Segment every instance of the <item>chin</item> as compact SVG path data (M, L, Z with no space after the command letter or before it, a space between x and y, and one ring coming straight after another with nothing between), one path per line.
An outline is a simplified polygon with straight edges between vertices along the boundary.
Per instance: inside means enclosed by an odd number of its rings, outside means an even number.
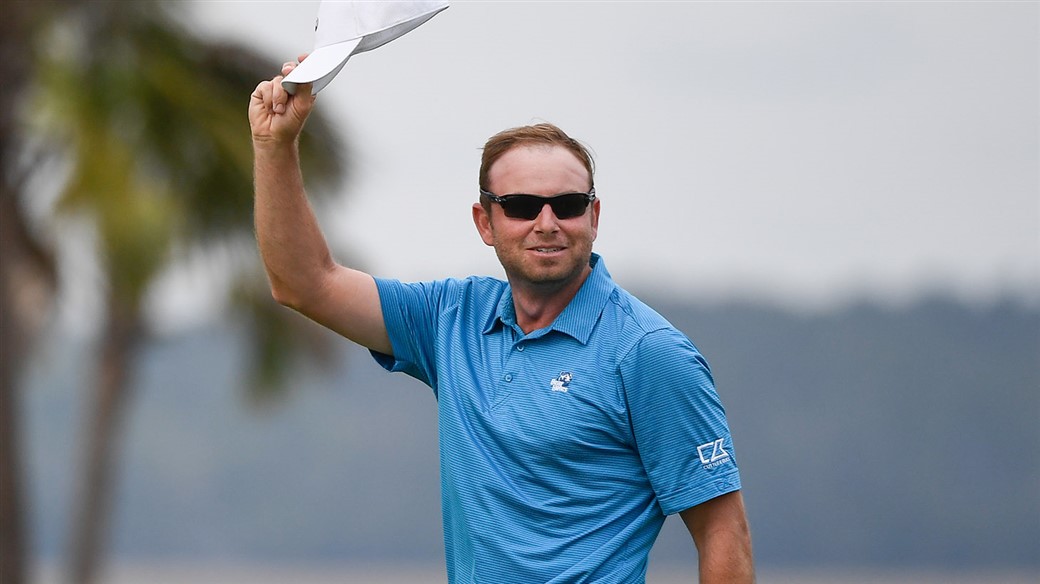
M584 270L589 264L591 253L582 258L573 256L538 259L526 257L522 253L517 255L499 253L499 259L508 276L513 279L540 286L556 286L563 285L581 276Z
M572 263L566 264L554 263L553 265L547 266L526 266L527 269L521 270L521 275L528 281L534 284L551 285L564 284L578 277L582 274L582 264L578 263Z

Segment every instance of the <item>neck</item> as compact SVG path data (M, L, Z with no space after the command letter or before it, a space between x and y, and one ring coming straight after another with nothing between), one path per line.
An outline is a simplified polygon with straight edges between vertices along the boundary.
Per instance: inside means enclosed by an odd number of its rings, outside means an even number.
M564 282L541 283L515 282L510 277L510 285L517 324L525 334L548 326L553 323L574 298L591 272L591 267L587 267L579 275Z

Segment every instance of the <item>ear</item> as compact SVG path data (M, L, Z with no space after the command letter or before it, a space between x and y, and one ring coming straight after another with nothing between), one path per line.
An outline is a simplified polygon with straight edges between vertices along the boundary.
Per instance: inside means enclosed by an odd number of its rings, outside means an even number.
M600 211L600 199L596 198L592 203L591 216L592 239L595 240L598 233L598 226Z
M474 203L472 207L472 214L474 223L481 238L486 245L490 246L494 246L493 231L491 223L491 219L487 210L479 203Z

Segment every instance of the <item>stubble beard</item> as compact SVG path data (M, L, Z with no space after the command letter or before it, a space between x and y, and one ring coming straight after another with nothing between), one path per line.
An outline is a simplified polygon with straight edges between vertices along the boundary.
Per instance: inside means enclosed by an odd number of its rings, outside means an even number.
M524 285L547 291L552 291L565 288L568 284L581 277L591 260L591 245L589 248L581 250L579 256L573 259L560 260L548 259L541 260L524 257L523 251L516 255L507 253L496 247L496 252L510 282L514 285Z

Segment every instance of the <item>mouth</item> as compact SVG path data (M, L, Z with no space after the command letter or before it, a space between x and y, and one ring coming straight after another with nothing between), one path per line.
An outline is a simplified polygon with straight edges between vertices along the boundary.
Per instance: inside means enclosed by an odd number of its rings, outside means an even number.
M539 254L548 255L557 254L565 250L567 248L556 246L545 246L543 247L536 247L528 248L528 252L529 251Z

